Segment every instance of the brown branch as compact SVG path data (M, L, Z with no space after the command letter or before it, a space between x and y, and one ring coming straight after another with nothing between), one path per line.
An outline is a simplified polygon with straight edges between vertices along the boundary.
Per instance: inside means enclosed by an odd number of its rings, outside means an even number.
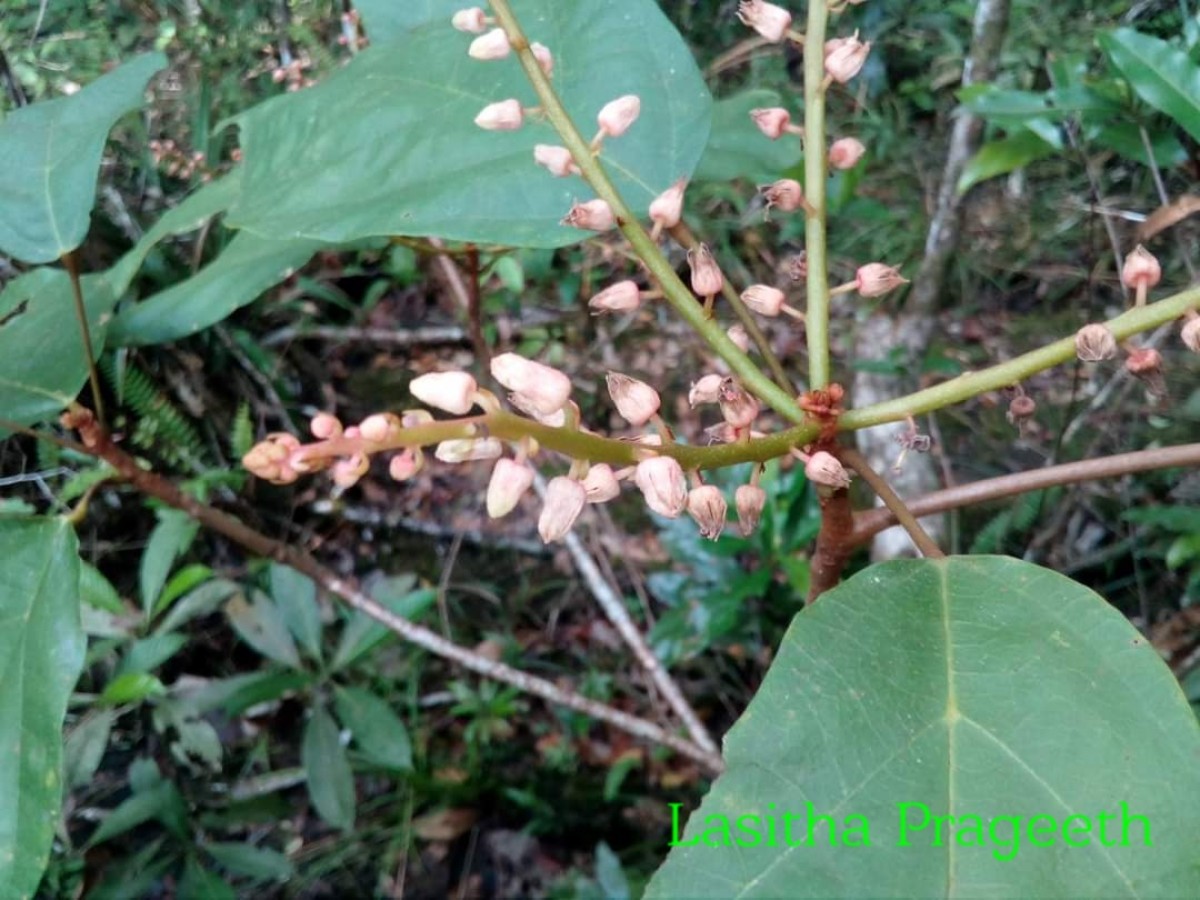
M833 490L830 495L821 497L821 525L810 566L810 587L807 601L812 604L822 593L836 586L847 563L856 545L852 541L854 529L854 515L847 490Z
M1200 443L1152 449L1052 466L957 486L939 491L908 503L908 509L916 518L937 514L961 507L1009 497L1055 486L1115 477L1146 471L1181 466L1200 466ZM867 541L880 531L898 523L890 509L874 509L857 513L851 541L856 545Z
M886 480L873 469L862 454L853 449L843 448L840 454L842 460L849 465L868 483L883 502L892 515L904 528L915 545L925 558L944 558L945 555Z
M402 638L485 677L511 685L517 689L600 720L640 738L666 746L703 764L714 775L723 770L722 758L649 721L563 689L549 681L486 658L396 614L298 548L273 539L245 525L241 521L184 493L177 485L157 473L141 468L133 457L116 445L89 411L76 406L63 416L64 427L78 429L86 452L109 463L124 480L143 493L183 511L209 529L228 538L258 556L268 558L297 570L351 607L366 614Z
M103 424L106 420L99 375L92 343L86 308L82 292L78 250L71 250L61 256L61 260L69 276L74 304L81 336L93 401L99 421Z

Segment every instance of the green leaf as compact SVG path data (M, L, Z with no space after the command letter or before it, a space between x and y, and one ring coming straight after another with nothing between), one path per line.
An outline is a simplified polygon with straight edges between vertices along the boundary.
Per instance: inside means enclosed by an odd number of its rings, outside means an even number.
M137 703L151 696L163 696L166 692L165 685L155 676L145 672L128 672L114 678L105 688L100 698L102 702L112 705L120 705L128 703Z
M67 702L84 662L85 642L80 623L79 564L75 531L66 519L17 518L0 520L0 748L0 879L8 897L32 897L46 864L59 812L62 793L62 729Z
M0 196L4 196L4 215L0 219L0 250L30 263L50 262L79 246L87 233L91 208L94 203L98 169L109 130L124 114L142 105L146 85L151 76L168 64L161 52L137 56L71 96L33 104L14 110L0 125Z
M384 768L407 771L412 769L412 749L407 729L386 701L369 691L359 688L336 686L335 691L335 709L340 722L350 731L355 744L369 762Z
M182 511L174 509L162 509L157 513L158 521L148 540L141 559L139 583L144 617L149 619L169 574L177 558L189 548L198 530L198 524Z
M352 773L339 737L338 729L329 713L321 706L316 706L305 729L301 750L301 758L306 774L309 795L314 807L323 820L332 826L348 832L353 828L355 815L355 788Z
M1150 644L1098 595L1054 572L1008 558L896 561L867 568L797 615L758 694L724 741L727 770L717 781L647 890L645 897L1017 897L1175 897L1193 894L1200 875L1195 835L1200 832L1200 728L1171 673ZM1086 846L1067 846L1061 829L1069 816L1087 817ZM718 841L725 819L744 840L743 846L705 846L704 840ZM731 820L758 815L758 846L749 846L750 833ZM1124 841L1115 833L1121 809L1135 816ZM932 816L948 817L937 841ZM1058 823L1047 839L1042 816ZM767 817L777 828L773 842L766 837ZM1104 836L1102 813L1116 814ZM831 816L833 829L810 817ZM1076 818L1075 840L1085 825Z
M193 591L213 578L213 570L207 565L200 563L193 563L183 567L172 576L162 589L152 611L152 617L156 617L171 606L176 599Z
M89 606L109 612L115 615L121 615L126 611L119 594L108 579L93 566L81 560L80 565L80 591L82 601Z
M596 879L601 888L605 900L629 900L631 895L628 882L618 857L605 842L601 841L597 846L595 851Z
M1120 28L1099 35L1097 40L1101 48L1142 100L1173 119L1195 139L1200 140L1200 69L1184 51L1164 41L1127 28Z
M31 424L53 417L72 401L87 378L87 365L69 278L62 270L41 267L8 282L0 296L0 417L23 424ZM106 281L97 275L82 278L82 290L95 352L102 350L105 327L103 321L114 305L115 299ZM0 439L8 433L0 428Z
M751 109L784 106L781 96L775 91L754 88L716 102L713 107L711 134L694 176L695 180L728 181L739 178L765 182L778 179L784 171L796 165L802 157L800 140L796 135L786 135L778 141L768 140L754 124L750 116Z
M242 595L236 595L225 604L225 613L238 635L260 653L269 658L295 669L302 668L297 649L280 610L269 598L260 592L254 591L252 603L247 603Z
M957 193L962 194L978 183L1011 172L1039 159L1052 155L1056 151L1054 146L1032 132L1022 131L1005 138L985 143L966 165L957 184Z
M346 624L331 664L331 669L338 670L351 665L392 635L390 631L364 614L356 612ZM387 579L371 587L372 596L393 612L406 618L415 618L431 606L436 598L436 591L429 589L408 590L414 580L411 576L401 576Z
M316 585L311 579L292 568L273 562L269 572L271 594L280 609L289 630L314 660L321 661L321 650L322 624L316 598Z
M454 12L465 7L463 0L405 0L401 3L394 0L358 0L354 8L361 13L365 30L372 43L383 43L402 36L407 32L430 21L439 19L448 24Z
M68 789L74 789L90 783L102 760L106 750L111 729L116 719L116 711L109 709L99 709L91 711L73 727L67 736L64 745L64 782Z
M178 900L236 900L237 895L233 888L217 875L203 868L196 858L189 858L185 864L184 873L178 885Z
M413 235L518 246L551 247L580 242L587 234L557 224L574 201L589 194L578 178L556 179L531 161L535 143L561 143L548 122L531 118L518 132L488 132L472 122L484 105L510 96L535 106L535 96L514 56L485 64L467 57L471 36L454 30L446 15L392 42L372 45L320 85L268 101L237 118L246 162L242 193L227 217L227 224L276 240L301 237L335 243L368 236ZM531 38L552 48L556 58L555 86L574 121L589 132L602 105L621 95L634 92L641 97L641 117L626 135L606 143L600 157L628 202L639 212L678 178L690 176L707 141L712 102L689 50L653 0L521 0L513 5Z
M270 240L247 232L235 236L216 259L210 262L191 278L119 311L110 325L109 338L112 343L124 346L144 345L174 340L194 333L219 322L256 299L266 290L288 277L307 262L324 243L305 239Z
M1139 127L1135 123L1117 122L1103 125L1097 128L1089 128L1087 136L1102 147L1113 150L1127 159L1134 159L1145 165L1151 164ZM1187 150L1173 132L1147 129L1154 157L1153 164L1161 168L1171 168L1184 164L1188 159Z
M157 626L156 633L164 633L172 631L195 618L211 614L219 608L229 597L240 589L238 583L219 578L208 581L191 591L173 605Z
M220 708L227 716L237 716L252 706L276 700L288 694L306 689L310 684L311 678L306 673L291 671L268 670L223 678L211 681L201 687L175 691L181 710L193 716L200 716Z
M136 784L134 793L107 814L89 840L87 846L94 846L125 833L148 821L157 820L179 838L187 834L187 817L186 804L175 785L169 781L161 780L138 791Z
M168 660L187 644L188 639L186 635L164 631L133 642L126 652L117 670L118 674L133 673L150 673Z
M210 854L218 863L232 874L249 878L258 881L282 881L295 876L295 867L288 857L272 849L239 842L215 842L202 845L204 850Z

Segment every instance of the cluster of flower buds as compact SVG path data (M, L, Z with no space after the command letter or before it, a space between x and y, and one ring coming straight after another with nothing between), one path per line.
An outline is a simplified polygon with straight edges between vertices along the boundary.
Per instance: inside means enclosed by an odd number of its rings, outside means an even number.
M341 32L337 40L338 45L350 47L355 50L365 48L369 42L360 27L361 18L358 10L353 9L343 13L341 17Z
M198 150L189 153L179 147L173 139L150 139L148 146L155 164L160 166L167 176L187 180L199 173L202 180L207 181L211 179L211 171L207 168L205 154Z
M294 57L285 48L280 54L278 61L273 64L270 69L272 81L277 84L284 83L287 91L294 92L314 85L316 80L306 73L313 68L313 61L305 54ZM274 52L272 48L266 48L264 52L274 58Z

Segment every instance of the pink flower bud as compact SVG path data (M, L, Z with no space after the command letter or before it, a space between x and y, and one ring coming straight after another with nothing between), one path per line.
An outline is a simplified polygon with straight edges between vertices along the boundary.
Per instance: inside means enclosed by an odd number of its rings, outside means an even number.
M777 43L783 40L791 26L792 16L786 9L762 0L741 0L737 14L743 24L752 28L769 42Z
M624 134L637 119L640 113L641 104L639 96L630 94L620 97L606 104L598 114L597 119L601 132L610 137L618 137Z
M746 484L738 487L735 493L735 502L739 523L743 536L749 537L758 527L766 499L766 492L757 485Z
M818 451L810 457L805 466L805 474L808 479L816 484L838 489L843 489L850 486L850 477L839 460L831 454L825 451Z
M571 389L571 381L562 373L549 367L524 358L512 353L505 353L493 357L490 367L492 374L502 385L520 396L522 403L536 410L543 415L551 415L561 410L567 403Z
M712 485L704 485L691 489L687 498L687 511L699 527L701 537L716 541L724 529L727 513L727 504L719 488Z
M331 477L334 484L343 489L351 487L366 474L369 469L369 460L365 453L356 453L345 459L339 460L332 465L330 471Z
M513 510L521 498L533 483L534 473L530 466L505 458L499 458L493 469L487 492L486 505L489 518L501 518Z
M544 74L548 78L553 76L554 60L551 51L544 45L534 41L529 47Z
M679 179L652 202L649 208L649 216L652 221L664 228L672 228L679 224L682 216L684 193L687 183L687 179Z
M855 35L849 38L837 39L827 42L824 65L826 73L836 82L844 84L856 76L862 68L870 52L871 42L860 42L855 31Z
M800 208L804 205L804 196L802 186L795 179L781 179L761 189L762 194L766 202L768 210L772 208L777 208L785 212L790 212Z
M473 408L478 387L473 375L463 372L439 372L424 374L414 379L409 386L410 393L421 402L435 408L457 415L465 415Z
M343 426L339 419L328 413L319 413L313 417L309 428L313 436L321 440L326 440L340 436L343 432Z
M749 309L761 315L769 317L778 317L786 300L783 291L767 285L757 284L749 286L741 295L741 299Z
M507 57L511 49L510 43L504 30L500 28L495 28L473 40L468 50L469 56L475 59L486 61L498 60Z
M451 463L457 463L497 459L503 454L503 446L497 438L470 438L468 439L453 439L440 442L435 449L435 457L442 462Z
M716 374L710 374L702 377L696 382L692 383L688 397L689 405L693 408L699 404L719 402L720 392L723 376Z
M1125 259L1121 274L1123 284L1130 288L1152 288L1157 285L1161 278L1162 270L1156 257L1139 244Z
M624 280L614 284L595 295L589 300L588 305L595 313L618 312L630 312L638 309L641 303L641 292L636 282L629 280Z
M366 440L375 443L383 443L397 437L402 430L401 421L396 415L388 413L370 415L359 424L360 435Z
M550 481L547 487L544 505L538 524L538 532L545 544L560 540L569 532L586 504L587 498L585 489L581 483L564 476L557 476Z
M397 481L404 481L413 477L423 468L424 456L418 448L407 448L402 452L395 455L389 460L388 472L390 477Z
M1200 353L1200 316L1194 316L1185 321L1180 334L1183 343L1192 353Z
M614 227L616 223L616 218L609 204L601 198L583 202L575 202L565 217L561 220L561 224L567 226L585 230L598 231L606 231Z
M865 146L855 138L848 137L839 139L833 142L829 149L828 156L829 163L834 169L846 170L854 167L865 152Z
M756 398L748 392L732 377L727 377L722 381L719 393L719 401L723 416L728 424L739 429L749 427L754 421L759 413L760 407Z
M743 325L736 324L727 329L726 333L730 340L743 352L748 352L750 345L750 338Z
M460 31L478 34L485 30L487 24L485 11L477 6L458 11L453 15L451 23L454 28Z
M1104 324L1092 323L1084 326L1077 331L1075 338L1075 346L1078 359L1084 362L1097 362L1115 358L1118 352L1118 345L1115 337Z
M551 145L539 144L534 146L534 155L535 163L546 168L557 177L566 177L573 174L578 174L579 170L574 161L570 151L563 147Z
M620 484L610 465L604 464L595 464L589 467L587 476L583 479L582 483L586 491L588 503L603 503L616 498L620 492Z
M856 273L856 287L861 296L868 298L882 296L909 281L900 275L898 269L881 263L869 263L859 268Z
M296 481L301 472L310 471L311 467L296 467L291 462L291 458L301 447L299 439L288 433L279 432L270 434L262 441L252 447L242 458L242 464L250 472L260 478L279 484L288 484Z
M475 124L485 130L511 131L520 129L523 124L524 113L520 102L514 98L486 105L474 120Z
M724 283L723 276L719 267L705 244L701 244L695 248L687 251L687 256L691 269L691 285L694 292L701 297L714 296L722 291Z
M1162 356L1156 349L1148 347L1132 349L1125 360L1125 367L1129 373L1143 382L1152 394L1161 395L1166 394L1166 385L1163 375Z
M686 509L688 493L685 476L679 463L671 457L662 456L651 458L638 463L635 472L635 482L641 491L648 506L656 513L669 518L676 518Z
M607 376L607 384L609 392L618 410L619 414L635 427L642 427L658 412L661 402L657 391L644 382L616 372L609 372Z
M507 395L510 403L527 416L543 424L555 427L562 427L566 420L566 407L576 405L569 402L561 408L550 414L543 413L533 406L524 395L514 392ZM576 406L576 419L578 422L578 410Z
M780 107L772 108L759 108L751 110L750 115L757 128L771 140L778 140L783 134L787 133L791 117L787 109Z
M1010 424L1019 426L1033 416L1037 409L1037 403L1031 396L1020 394L1011 400L1006 416Z

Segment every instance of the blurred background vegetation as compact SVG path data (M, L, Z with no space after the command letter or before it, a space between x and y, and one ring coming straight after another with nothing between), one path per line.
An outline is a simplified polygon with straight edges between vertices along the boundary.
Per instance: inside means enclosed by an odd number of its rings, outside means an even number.
M330 606L308 583L272 566L252 565L174 514L104 485L105 472L71 454L16 438L0 444L0 505L64 511L91 500L81 545L89 562L89 661L68 718L69 801L42 897L286 896L630 896L665 855L672 801L692 806L706 784L693 765L639 748L624 736L461 674ZM322 481L282 489L245 481L235 463L255 435L330 409L346 420L406 404L408 380L429 368L472 365L469 336L425 247L403 242L387 248L325 254L223 324L175 344L109 352L102 364L121 432L140 454L218 503L367 580L384 600L484 653L553 678L586 673L576 688L620 707L645 689L567 559L536 542L534 507L498 524L481 515L484 470L441 468L400 487L380 473L336 498ZM232 161L237 135L222 120L348 61L340 4L313 0L91 0L85 3L0 1L5 108L69 93L140 50L162 48L172 60L143 116L125 118L108 143L86 262L91 270L111 265L164 210ZM974 188L922 380L933 381L1033 347L1124 305L1099 207L1145 215L1161 205L1145 152L1069 119L1061 127L1081 139ZM814 498L794 470L773 464L764 480L774 501L758 534L702 543L691 524L656 520L632 500L601 512L588 545L716 732L745 708L808 585L807 551L818 524ZM831 132L856 134L869 148L864 166L836 177L831 195L831 256L838 281L865 260L885 260L909 273L920 261L969 37L973 3L871 0L848 15L877 46L863 78L831 99ZM1051 566L1095 588L1144 628L1199 700L1200 478L1174 473L1061 489L953 516L953 550L1012 554ZM633 264L600 245L484 255L485 336L576 370L582 361L639 373L668 397L668 418L698 432L698 418L679 400L706 365L703 348L661 309L618 323L588 317L585 298ZM985 396L930 421L943 478L960 483L1040 465L1194 439L1200 412L1200 367L1172 339L1164 343L1169 397L1156 405L1128 383L1093 401L1108 380L1078 366L1035 378L1037 422L1018 433L1004 418L1005 398ZM1122 92L1132 121L1168 148L1161 174L1169 197L1187 193L1200 173L1196 142L1155 109L1132 102L1096 42L1121 25L1182 43L1198 59L1194 3L1015 0L997 86L1045 92L1067 73L1100 90ZM737 283L774 280L804 236L794 220L764 222L754 183L796 172L797 159L775 148L748 161L709 156L708 178L689 191L688 216ZM798 59L773 47L725 57L748 36L725 0L662 0L723 105L713 135L749 108L741 91L771 91L797 109ZM225 233L208 229L156 249L138 279L143 295L176 282L219 252ZM1185 221L1157 245L1166 284L1185 285L1196 260L1197 228ZM854 303L835 308L838 369L903 367L896 359L852 356L854 324L879 307ZM767 329L786 363L799 371L803 335L781 326ZM603 427L613 413L580 373L585 418ZM347 754L335 748L339 721L371 735ZM362 340L355 329L413 335L407 343ZM1017 131L1012 122L991 121L990 139ZM1115 218L1128 247L1139 221ZM21 270L0 259L0 279Z

